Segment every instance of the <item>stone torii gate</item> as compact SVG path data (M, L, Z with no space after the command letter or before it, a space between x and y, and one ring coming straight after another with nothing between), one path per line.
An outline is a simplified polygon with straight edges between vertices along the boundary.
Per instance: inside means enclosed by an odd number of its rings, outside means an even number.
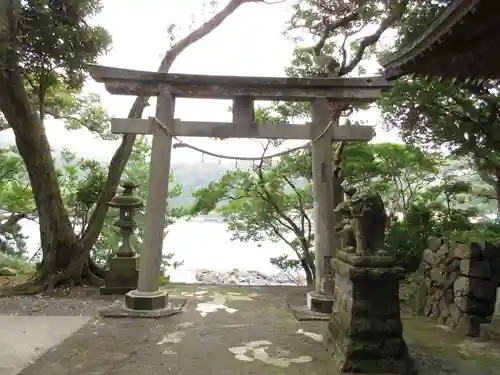
M156 116L149 119L111 119L112 133L127 134L153 134L144 233L139 263L139 275L137 289L126 294L125 309L168 314L168 294L159 288L160 267L162 255L173 136L291 139L317 140L312 145L315 234L315 260L316 282L315 290L308 295L308 305L312 310L322 311L326 302L331 312L332 298L332 288L329 281L327 262L334 256L335 244L332 180L332 141L370 141L373 136L373 126L330 126L329 102L340 102L356 104L373 102L381 92L388 90L391 85L382 77L355 78L278 78L222 76L158 73L92 65L89 70L93 80L104 84L108 92L120 95L157 96ZM312 123L298 125L292 124L258 124L254 122L254 100L312 101ZM233 99L233 122L199 122L178 120L174 116L175 98Z

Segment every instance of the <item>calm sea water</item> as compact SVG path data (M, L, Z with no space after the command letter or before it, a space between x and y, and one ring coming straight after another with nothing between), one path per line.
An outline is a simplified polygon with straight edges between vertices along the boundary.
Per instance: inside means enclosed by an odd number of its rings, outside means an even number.
M165 239L163 249L164 253L175 253L174 260L185 262L177 269L168 271L173 282L190 282L194 281L196 270L205 269L220 271L229 271L236 268L240 270L253 270L272 275L278 273L278 269L270 264L269 259L285 253L292 255L292 251L286 244L280 243L266 242L260 247L253 243L244 243L237 241L231 241L231 234L227 230L227 225L222 222L195 219L190 221L180 221L169 227L169 231ZM35 253L39 246L39 239L38 226L34 222L28 221L23 224L23 232L29 236L28 243L28 248L31 255Z

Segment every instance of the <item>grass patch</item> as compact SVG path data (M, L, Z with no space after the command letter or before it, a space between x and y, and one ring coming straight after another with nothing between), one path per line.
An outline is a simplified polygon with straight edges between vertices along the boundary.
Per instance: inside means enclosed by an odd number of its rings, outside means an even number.
M464 337L457 333L446 327L437 325L425 317L415 316L405 312L402 317L403 318L404 332L410 351L414 351L432 357L446 360L460 368L464 368L468 365L474 364L475 368L479 368L486 374L500 374L498 367L500 360L500 345L496 342L473 338Z
M36 271L36 267L34 263L30 263L25 259L17 257L13 257L2 253L0 253L0 268L8 268L16 272L16 276L0 276L0 291L24 284L30 280ZM1 291L0 295L2 295Z
M6 267L11 269L19 273L26 274L32 274L36 268L34 263L29 262L23 258L10 256L2 253L0 253L0 268Z

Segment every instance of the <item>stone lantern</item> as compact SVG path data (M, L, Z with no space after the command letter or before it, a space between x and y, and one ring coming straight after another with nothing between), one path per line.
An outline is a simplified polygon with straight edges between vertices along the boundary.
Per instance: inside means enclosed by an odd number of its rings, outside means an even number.
M120 234L122 238L122 244L115 254L108 259L109 270L105 276L104 285L100 290L101 294L124 294L137 288L139 256L136 252L131 242L131 238L137 225L134 219L135 211L143 206L143 200L139 197L133 194L138 185L130 181L126 181L121 185L123 189L122 193L115 195L108 205L111 207L119 209L119 218L115 221L114 225L120 229Z

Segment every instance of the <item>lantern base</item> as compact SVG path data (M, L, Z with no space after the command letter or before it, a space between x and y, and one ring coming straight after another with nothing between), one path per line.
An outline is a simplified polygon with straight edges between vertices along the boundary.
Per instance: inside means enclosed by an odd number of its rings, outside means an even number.
M125 294L137 288L139 270L138 272L138 266L139 256L136 255L132 257L121 257L115 256L109 260L110 269L107 273L104 280L104 285L100 290L100 295L121 294Z

